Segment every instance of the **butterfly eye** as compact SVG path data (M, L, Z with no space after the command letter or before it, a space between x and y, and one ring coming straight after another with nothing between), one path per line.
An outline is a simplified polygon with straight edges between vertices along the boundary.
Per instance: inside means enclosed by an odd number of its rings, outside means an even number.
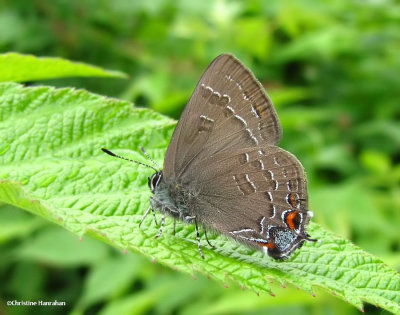
M155 189L158 185L162 177L162 172L156 172L158 173L154 173L151 177L148 178L148 185L152 193L154 193Z

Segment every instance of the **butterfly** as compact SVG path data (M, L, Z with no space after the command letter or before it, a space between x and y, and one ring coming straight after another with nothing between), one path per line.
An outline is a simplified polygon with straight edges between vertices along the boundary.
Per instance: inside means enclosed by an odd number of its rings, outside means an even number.
M256 78L237 58L230 54L223 54L214 59L202 76L180 118L167 149L163 170L157 170L147 181L151 191L150 206L145 213L141 223L151 210L161 212L161 226L156 238L161 235L166 215L189 224L195 224L199 254L204 258L201 248L199 226L203 227L208 244L207 230L217 232L253 248L259 249L275 259L284 259L307 241L314 241L305 230L313 214L308 208L307 182L303 166L294 155L277 146L282 136L282 128L273 104ZM110 151L103 149L106 153L117 156Z

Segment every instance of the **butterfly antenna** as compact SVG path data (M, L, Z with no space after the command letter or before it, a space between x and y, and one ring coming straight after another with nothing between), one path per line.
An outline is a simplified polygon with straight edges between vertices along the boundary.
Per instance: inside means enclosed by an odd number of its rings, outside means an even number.
M161 168L158 164L158 163L153 160L148 154L143 147L140 147L140 149L145 156L159 169L161 169Z
M118 158L134 163L145 166L154 170L157 172L159 171L155 168L151 166L141 162L129 159L118 155L104 148L101 148L102 151L107 154L114 157Z

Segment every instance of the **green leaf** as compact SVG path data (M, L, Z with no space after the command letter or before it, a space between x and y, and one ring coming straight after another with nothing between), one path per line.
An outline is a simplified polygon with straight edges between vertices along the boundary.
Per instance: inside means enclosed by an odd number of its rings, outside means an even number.
M37 217L35 217L12 206L6 204L0 206L0 244L6 243L13 239L22 238L28 235L33 231L39 228L43 225L45 221Z
M386 155L379 152L367 150L364 151L360 153L360 160L363 166L371 171L376 173L379 174L384 174L388 172L390 170L391 164L390 158Z
M79 62L73 62L61 58L47 57L38 57L31 55L26 55L15 53L0 54L0 82L9 81L20 82L33 81L47 79L74 77L107 77L124 78L128 75L118 71L105 70L98 67L89 65Z
M104 260L107 256L108 252L108 248L102 243L90 238L83 239L80 243L80 238L59 228L54 226L50 226L42 230L30 240L23 243L16 251L17 256L24 261L39 261L58 266L67 267L75 267L83 265L94 265L100 261ZM74 255L69 254L74 251Z
M309 233L320 242L306 244L286 261L275 261L265 255L218 235L209 236L216 249L204 248L205 260L201 259L197 250L194 226L178 224L176 237L172 235L173 220L167 218L163 235L158 239L154 238L158 231L150 216L145 220L141 229L137 226L149 203L149 191L146 178L154 171L143 166L110 157L99 151L102 146L128 158L140 160L139 147L143 146L151 157L161 164L175 122L149 110L135 108L129 103L71 89L55 89L47 87L25 88L16 84L7 83L0 86L0 201L25 209L60 225L80 236L90 235L123 250L139 252L163 264L188 273L199 271L227 284L233 282L259 292L271 292L270 282L289 283L312 293L312 286L319 286L362 310L362 301L374 304L393 312L400 312L400 275L380 260L343 239L339 238L315 224L310 224Z
M131 254L129 255L121 255L104 260L102 260L102 263L95 266L90 270L80 297L80 302L77 304L82 308L97 303L103 300L108 300L120 296L122 293L127 291L134 281L142 273L145 260L136 255Z

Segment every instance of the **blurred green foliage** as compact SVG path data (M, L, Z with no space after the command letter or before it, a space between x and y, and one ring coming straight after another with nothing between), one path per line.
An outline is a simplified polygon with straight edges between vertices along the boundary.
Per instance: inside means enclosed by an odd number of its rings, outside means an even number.
M80 87L102 94L130 100L141 106L149 106L162 113L178 118L197 81L211 60L220 53L232 52L250 68L266 88L277 108L284 132L281 146L297 155L304 165L309 179L310 208L314 211L316 221L381 258L395 268L400 269L400 71L400 3L388 0L370 1L300 1L158 0L154 1L106 0L69 1L61 0L18 1L4 0L0 3L0 52L14 51L42 56L57 56L130 73L131 79L70 79L46 81L39 84ZM200 276L196 281L131 254L125 255L88 238L80 242L70 234L12 207L2 205L0 212L0 313L27 314L33 309L5 306L6 300L41 299L67 301L69 305L61 310L79 313L111 313L198 314L202 313L279 314L328 314L359 313L340 301L319 292L315 299L293 289L277 289L277 297L260 296L234 288L227 289ZM57 312L57 308L39 308L34 311L40 315ZM381 310L366 305L366 313L382 314Z

